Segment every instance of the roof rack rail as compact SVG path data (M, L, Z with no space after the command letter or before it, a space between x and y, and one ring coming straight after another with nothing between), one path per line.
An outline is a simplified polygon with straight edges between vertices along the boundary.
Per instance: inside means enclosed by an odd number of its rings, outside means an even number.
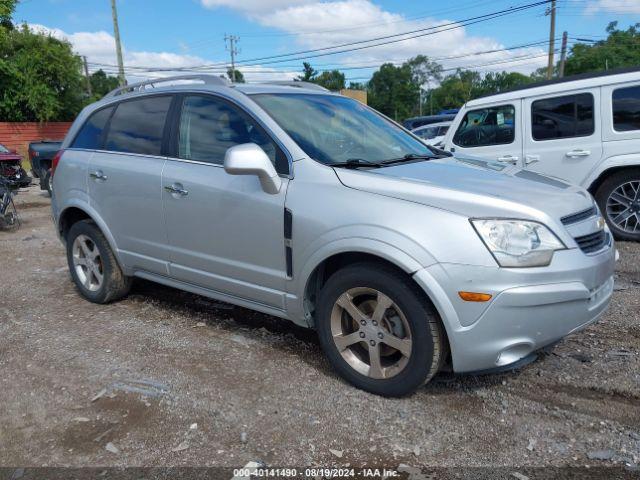
M213 75L197 74L193 74L191 75L183 75L156 79L135 83L119 87L106 94L104 98L112 97L126 93L129 91L144 91L147 86L155 87L156 84L179 80L199 80L206 84L224 86L231 86L231 83L223 77Z
M320 85L311 82L291 80L292 81L277 81L263 82L266 84L275 85L288 86L300 88L304 88L329 92L330 90Z

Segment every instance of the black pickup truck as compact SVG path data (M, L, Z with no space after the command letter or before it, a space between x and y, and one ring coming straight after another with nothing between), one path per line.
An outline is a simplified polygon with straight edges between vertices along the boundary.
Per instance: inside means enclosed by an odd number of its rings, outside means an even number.
M61 146L61 141L44 140L40 142L33 142L29 144L28 153L32 168L32 175L40 180L40 186L42 190L47 190L51 195L51 177L50 172L53 159Z

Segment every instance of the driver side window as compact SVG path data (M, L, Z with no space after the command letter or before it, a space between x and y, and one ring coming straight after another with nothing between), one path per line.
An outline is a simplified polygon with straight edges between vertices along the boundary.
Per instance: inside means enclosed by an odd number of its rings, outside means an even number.
M496 145L513 143L515 136L515 108L511 105L504 105L468 111L459 126L453 138L453 142L458 146L467 148Z
M233 146L246 143L255 143L263 149L274 165L278 173L288 174L288 162L283 152L257 123L246 114L227 102L211 96L194 96L186 96L183 102L179 125L178 138L178 157L183 159L200 161L219 165L223 164L226 151Z

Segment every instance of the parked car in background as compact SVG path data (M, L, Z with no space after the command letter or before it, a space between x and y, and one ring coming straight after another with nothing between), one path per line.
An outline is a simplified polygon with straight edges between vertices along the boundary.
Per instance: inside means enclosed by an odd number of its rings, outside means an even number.
M48 191L51 195L51 168L53 159L61 147L62 141L43 140L39 142L33 142L29 144L28 153L31 165L33 177L40 179L40 189Z
M476 99L467 103L458 114L444 141L444 150L465 155L472 155L523 168L527 172L549 175L585 187L596 199L599 207L615 236L620 239L640 241L640 68L582 75L530 85L512 91Z
M160 87L158 80L120 88L101 101L85 108L75 121L53 163L52 213L57 230L66 247L70 274L80 294L94 303L106 303L126 296L134 276L274 315L317 330L322 347L336 371L355 386L383 395L404 395L424 384L447 363L457 373L502 368L535 358L536 351L597 320L607 307L613 291L616 250L608 228L585 189L508 165L451 155L428 146L368 106L303 81L282 85L229 83L217 76L165 78L204 82Z
M439 115L434 115L414 117L406 119L402 122L403 126L409 130L413 130L421 126L437 123L451 121L456 117L456 114L437 114Z
M427 144L439 147L441 144L452 122L448 121L449 122L442 122L431 124L413 129L412 133L419 137Z
M22 158L15 150L11 150L0 143L0 176L14 185L18 187L25 187L30 185L31 179L22 166Z

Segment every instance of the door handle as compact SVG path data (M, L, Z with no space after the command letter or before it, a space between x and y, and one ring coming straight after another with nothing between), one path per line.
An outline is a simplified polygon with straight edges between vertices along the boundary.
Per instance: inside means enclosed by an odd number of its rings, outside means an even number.
M525 155L525 164L527 165L541 161L540 160L540 155Z
M99 180L107 180L107 176L100 170L96 170L98 171L92 172L89 175L89 176L94 179Z
M580 157L585 157L591 155L591 152L588 150L576 149L568 152L566 154L567 157L575 158Z
M509 155L505 155L505 156L498 157L497 159L499 162L510 163L515 165L518 160L518 156Z
M181 195L179 196L184 196L188 195L188 191L182 188L182 186L177 184L176 184L169 186L165 186L164 189L168 192L172 194Z

